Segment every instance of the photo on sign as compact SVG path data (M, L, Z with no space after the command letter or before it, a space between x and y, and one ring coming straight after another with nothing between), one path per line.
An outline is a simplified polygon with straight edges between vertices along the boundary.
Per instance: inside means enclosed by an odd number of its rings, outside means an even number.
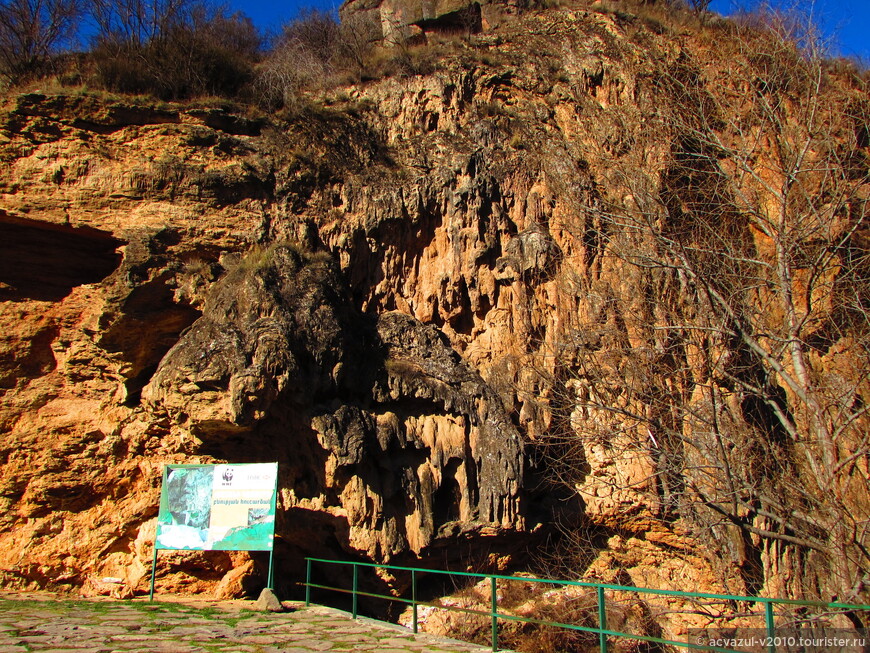
M213 475L211 467L180 467L170 469L166 477L163 494L165 498L165 509L162 500L160 515L158 519L159 544L162 548L185 549L205 549L208 538L212 504Z
M266 521L268 518L268 509L262 508L248 508L248 514L247 525L249 526Z

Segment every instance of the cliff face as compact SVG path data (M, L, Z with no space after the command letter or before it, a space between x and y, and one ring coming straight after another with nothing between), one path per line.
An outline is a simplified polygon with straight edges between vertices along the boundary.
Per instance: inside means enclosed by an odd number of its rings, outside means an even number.
M13 98L6 112L10 172L4 189L3 384L4 581L10 585L71 586L90 592L141 590L153 528L161 465L166 462L278 460L281 468L281 549L287 570L296 570L304 554L360 555L377 560L434 556L445 565L457 555L501 566L525 530L520 499L524 449L499 397L433 327L398 312L362 313L333 257L281 244L297 227L290 204L305 205L335 169L318 170L310 152L285 150L296 128L310 145L327 135L333 148L359 146L357 162L339 150L324 157L354 171L384 155L363 120L341 112L298 123L286 131L219 111L124 105L89 98L32 94ZM246 554L176 554L206 560L192 576L178 573L169 554L166 587L238 593L257 575ZM122 588L100 583L103 576L125 579Z
M180 436L196 440L198 450L220 459L246 461L279 460L281 470L282 506L286 512L285 538L304 550L311 520L328 519L346 540L344 546L376 560L388 560L405 552L420 554L446 532L452 536L486 526L491 530L522 528L518 491L522 474L522 445L496 396L433 329L406 315L386 312L374 319L355 312L336 269L322 254L306 264L293 248L276 245L247 259L214 287L200 317L163 359L142 395L149 413L164 415ZM318 542L319 546L338 549L337 542Z
M604 537L608 547L577 573L646 586L802 593L799 570L812 568L812 554L797 553L793 525L779 522L771 494L786 477L809 478L816 457L775 423L812 427L800 385L761 378L758 349L738 342L755 307L775 320L780 310L757 288L740 319L716 323L695 259L684 265L678 252L705 250L708 233L690 222L699 205L716 206L714 230L748 249L727 261L761 260L771 270L779 241L747 218L740 194L724 211L719 191L697 180L733 174L743 161L733 153L745 135L718 122L719 148L696 140L702 126L676 121L677 115L702 115L720 84L735 103L743 81L730 78L714 52L735 36L726 24L678 34L648 16L582 8L516 15L480 35L429 46L441 56L433 73L387 78L339 90L293 116L244 117L222 107L163 106L82 95L34 93L9 97L4 108L0 277L2 478L0 569L8 586L65 586L103 592L100 577L124 577L127 591L144 589L162 463L277 460L281 463L279 537L288 573L306 553L354 554L377 560L461 559L503 566L533 525L524 512L533 502L536 518L552 508L538 496L523 499L524 449L535 458L534 476L560 476L581 499L570 519ZM866 395L861 329L824 306L809 320L826 340L809 354L814 375L841 369L843 405ZM247 554L172 554L160 567L165 587L239 593L255 574ZM853 252L861 250L868 142L858 112L837 137L850 133L849 211L825 237ZM859 522L867 509L865 457L846 429L837 455L852 466L835 484L841 502ZM745 196L764 198L774 165L745 180ZM707 178L696 160L725 162ZM867 97L845 85L844 95L859 106ZM793 512L817 542L820 531ZM705 473L728 466L728 478ZM668 245L687 234L682 251ZM718 261L723 279L733 271Z

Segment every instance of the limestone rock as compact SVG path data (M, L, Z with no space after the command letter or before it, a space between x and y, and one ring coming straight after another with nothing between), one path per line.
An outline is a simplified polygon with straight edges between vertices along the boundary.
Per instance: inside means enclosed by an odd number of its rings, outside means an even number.
M396 45L408 42L429 32L466 33L478 33L482 27L481 12L481 5L478 1L460 0L427 0L423 2L412 0L348 0L339 8L339 14L343 23L383 41L387 45Z
M256 571L256 566L253 560L249 560L235 567L221 578L219 582L214 589L214 599L241 599L255 594L255 584L260 585L260 579Z
M264 588L261 592L255 604L255 608L264 612L283 612L284 608L272 589L268 588Z
M335 267L324 256L310 256L280 244L246 258L216 286L200 317L164 358L142 395L148 411L156 415L166 415L172 424L195 439L192 447L218 457L239 460L277 459L281 468L282 506L290 514L319 509L349 533L345 542L337 529L334 543L310 540L295 533L291 522L278 530L280 537L311 555L335 544L385 561L407 550L423 556L447 522L492 524L509 531L523 526L520 498L522 444L497 397L436 331L403 314L385 313L374 323L355 312Z
M292 247L275 246L251 255L228 274L203 307L204 314L166 355L142 395L148 405L158 405L180 426L207 443L250 433L259 421L265 418L278 398L286 398L298 404L308 402L329 394L337 388L335 374L344 358L344 334L351 325L342 322L341 312L348 310L341 292L341 282L332 268L325 262L304 266L302 256Z

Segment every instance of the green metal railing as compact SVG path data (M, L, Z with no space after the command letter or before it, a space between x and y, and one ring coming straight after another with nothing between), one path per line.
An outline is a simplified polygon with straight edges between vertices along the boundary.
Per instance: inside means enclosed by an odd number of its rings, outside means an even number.
M605 590L692 599L750 603L762 606L763 612L750 614L764 618L764 630L768 639L767 653L776 652L775 605L821 608L828 611L870 611L870 605L857 605L842 603L828 603L788 599L663 590L598 583L511 576L415 568L381 564L311 558L306 558L305 605L311 605L311 589L327 590L352 595L352 618L358 617L358 596L402 602L412 607L412 631L418 633L418 606L429 606L444 610L484 616L491 618L491 642L493 651L498 651L498 620L523 622L597 634L601 653L608 653L608 637L618 637L691 649L724 653L742 653L735 649L687 641L682 642L645 635L627 633L608 629ZM598 617L598 627L554 622L498 612L498 580L548 584L563 587L568 586L585 587L595 591ZM417 583L420 574L433 574L486 579L490 579L490 612L418 600ZM359 591L359 567L409 572L411 580L411 599ZM352 589L329 586L312 582L313 563L352 566Z

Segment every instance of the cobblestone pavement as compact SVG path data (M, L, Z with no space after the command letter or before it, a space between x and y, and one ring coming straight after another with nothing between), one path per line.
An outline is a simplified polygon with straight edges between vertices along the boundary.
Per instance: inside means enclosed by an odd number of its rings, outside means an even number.
M323 607L292 603L289 612L277 613L253 612L252 603L240 601L222 602L190 601L178 602L146 601L71 600L35 595L17 595L0 593L0 650L4 653L124 653L131 651L186 653L303 653L327 651L376 651L380 653L481 653L489 648L423 634L415 635L405 628L367 619L352 620L347 613Z

